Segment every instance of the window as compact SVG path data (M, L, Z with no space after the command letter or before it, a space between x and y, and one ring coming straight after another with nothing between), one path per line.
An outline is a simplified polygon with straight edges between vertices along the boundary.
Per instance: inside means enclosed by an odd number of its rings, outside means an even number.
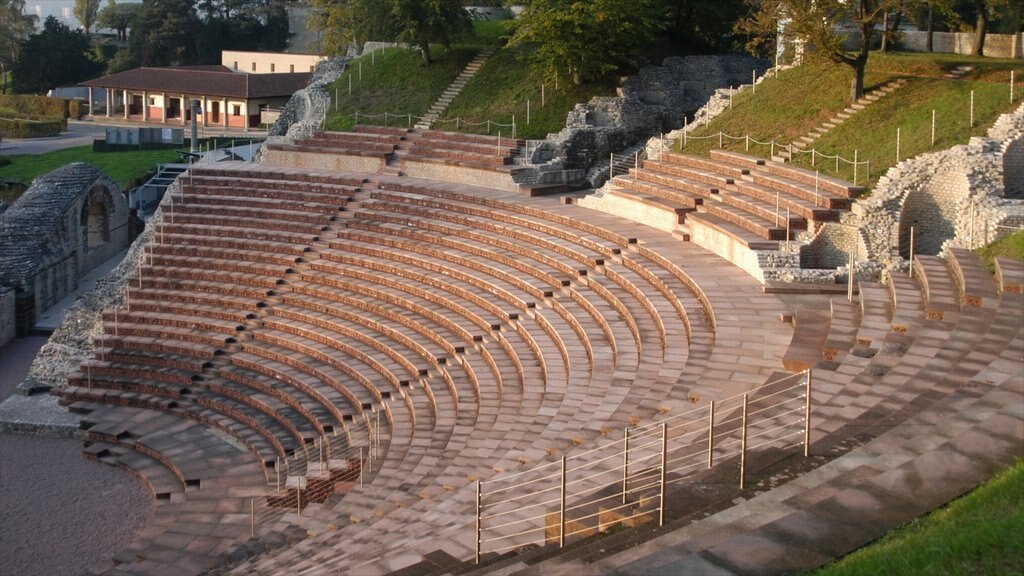
M294 71L294 65L290 65L290 70L288 70L292 73L294 73L295 69Z
M233 66L234 70L238 70L238 62L236 61L234 61Z
M256 70L256 63L254 62L253 61L251 65L251 69L254 73Z
M276 64L272 63L270 65L270 70L271 72L275 72L275 65Z
M154 106L156 105L156 101L155 97L149 97L148 100L148 105L150 106Z
M235 116L240 116L241 114L241 106L236 104L232 108L234 117Z
M314 72L314 66L312 65L310 65L309 70L310 72Z

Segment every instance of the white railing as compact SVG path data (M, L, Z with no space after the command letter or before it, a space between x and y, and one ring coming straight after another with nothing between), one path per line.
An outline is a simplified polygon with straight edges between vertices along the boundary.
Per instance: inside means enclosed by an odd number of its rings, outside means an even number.
M808 371L768 383L750 392L700 406L679 415L648 425L624 430L624 437L587 451L527 470L477 483L477 563L483 554L499 554L527 546L550 544L565 545L567 539L588 537L618 525L633 526L649 522L664 523L668 486L690 480L697 473L728 462L739 466L738 485L743 490L746 480L746 462L749 452L771 446L787 449L802 445L805 457L808 453L812 373Z
M517 126L515 115L512 115L510 122L504 123L489 119L480 121L459 117L447 119L431 119L427 117L414 115L410 113L397 113L385 112L378 114L363 113L356 111L354 115L354 124L367 123L367 121L379 121L383 118L383 125L399 127L403 125L407 128L412 128L417 121L428 120L434 125L453 125L456 132L462 131L464 127L486 127L486 133L490 134L495 130L499 130L503 128L511 128L511 138L516 138Z

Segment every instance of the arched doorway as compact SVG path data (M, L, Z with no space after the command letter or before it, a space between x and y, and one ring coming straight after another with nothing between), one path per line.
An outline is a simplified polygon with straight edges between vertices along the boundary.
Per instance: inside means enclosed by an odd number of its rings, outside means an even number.
M966 177L962 174L946 173L936 175L923 186L908 193L903 203L899 226L899 252L901 257L910 258L911 230L913 230L914 254L937 255L945 241L955 237L958 204L970 193Z

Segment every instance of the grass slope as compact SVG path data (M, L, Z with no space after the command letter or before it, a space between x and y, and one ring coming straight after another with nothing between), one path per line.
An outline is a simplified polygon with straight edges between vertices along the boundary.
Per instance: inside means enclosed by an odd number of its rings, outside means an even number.
M983 135L998 115L1011 111L1024 100L1024 74L1019 74L1014 103L1009 100L1009 70L1020 67L1019 61L932 54L890 54L872 53L868 64L866 84L868 91L896 78L907 79L907 86L860 111L816 141L812 146L821 154L871 162L871 183L897 162L896 149L897 127L900 135L900 160L922 153L967 143L970 137ZM718 132L739 137L749 134L751 138L761 142L791 143L843 110L848 104L849 71L846 67L809 63L781 73L758 86L756 94L749 90L734 97L733 108L711 121L710 125L694 130L687 139L686 152L701 154L719 146ZM841 163L837 173L834 160L817 158L812 163L811 154L798 154L794 163L853 181L853 167ZM771 155L770 145L751 144L748 151L746 140L723 138L724 147L766 157ZM975 69L959 80L944 79L944 73L962 65L972 65ZM931 111L936 110L936 142L931 142ZM972 90L974 94L974 126L970 126L970 103ZM858 169L858 181L864 183L864 166Z
M500 48L467 84L435 125L436 129L486 133L491 120L490 133L511 136L514 115L517 137L541 138L564 127L567 113L579 102L584 102L596 95L614 95L614 86L607 84L577 86L563 82L556 87L554 79L546 79L526 65L517 50L502 48L506 28L500 21L475 21L474 37L447 50L440 48L435 49L435 62L428 67L422 65L418 52L401 48L385 49L372 56L367 54L349 62L345 73L329 88L337 97L325 123L325 128L331 130L352 130L359 112L359 124L384 124L406 126L424 114L479 50L485 47ZM530 100L529 119L526 111Z
M1024 573L1024 461L1019 460L1016 465L1004 471L982 486L965 496L887 535L875 544L857 551L835 563L815 572L819 576L922 574L937 575L987 575Z

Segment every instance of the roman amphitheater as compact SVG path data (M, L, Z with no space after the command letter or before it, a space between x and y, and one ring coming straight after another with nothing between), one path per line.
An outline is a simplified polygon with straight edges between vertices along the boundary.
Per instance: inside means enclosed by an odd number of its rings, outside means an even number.
M317 99L304 94L294 131L265 145L258 162L199 163L177 179L125 260L101 288L96 311L79 310L55 337L75 330L87 360L34 377L78 417L85 457L132 472L151 490L156 508L128 547L91 569L96 574L749 574L793 572L818 566L959 495L1024 454L1024 264L1000 258L991 274L967 242L1024 223L1024 106L1002 118L986 137L935 158L901 163L866 201L855 200L861 188L786 164L722 150L700 158L649 145L646 159L588 194L523 179L523 141L432 130L362 125L347 133L315 131ZM861 265L844 268L848 253Z

